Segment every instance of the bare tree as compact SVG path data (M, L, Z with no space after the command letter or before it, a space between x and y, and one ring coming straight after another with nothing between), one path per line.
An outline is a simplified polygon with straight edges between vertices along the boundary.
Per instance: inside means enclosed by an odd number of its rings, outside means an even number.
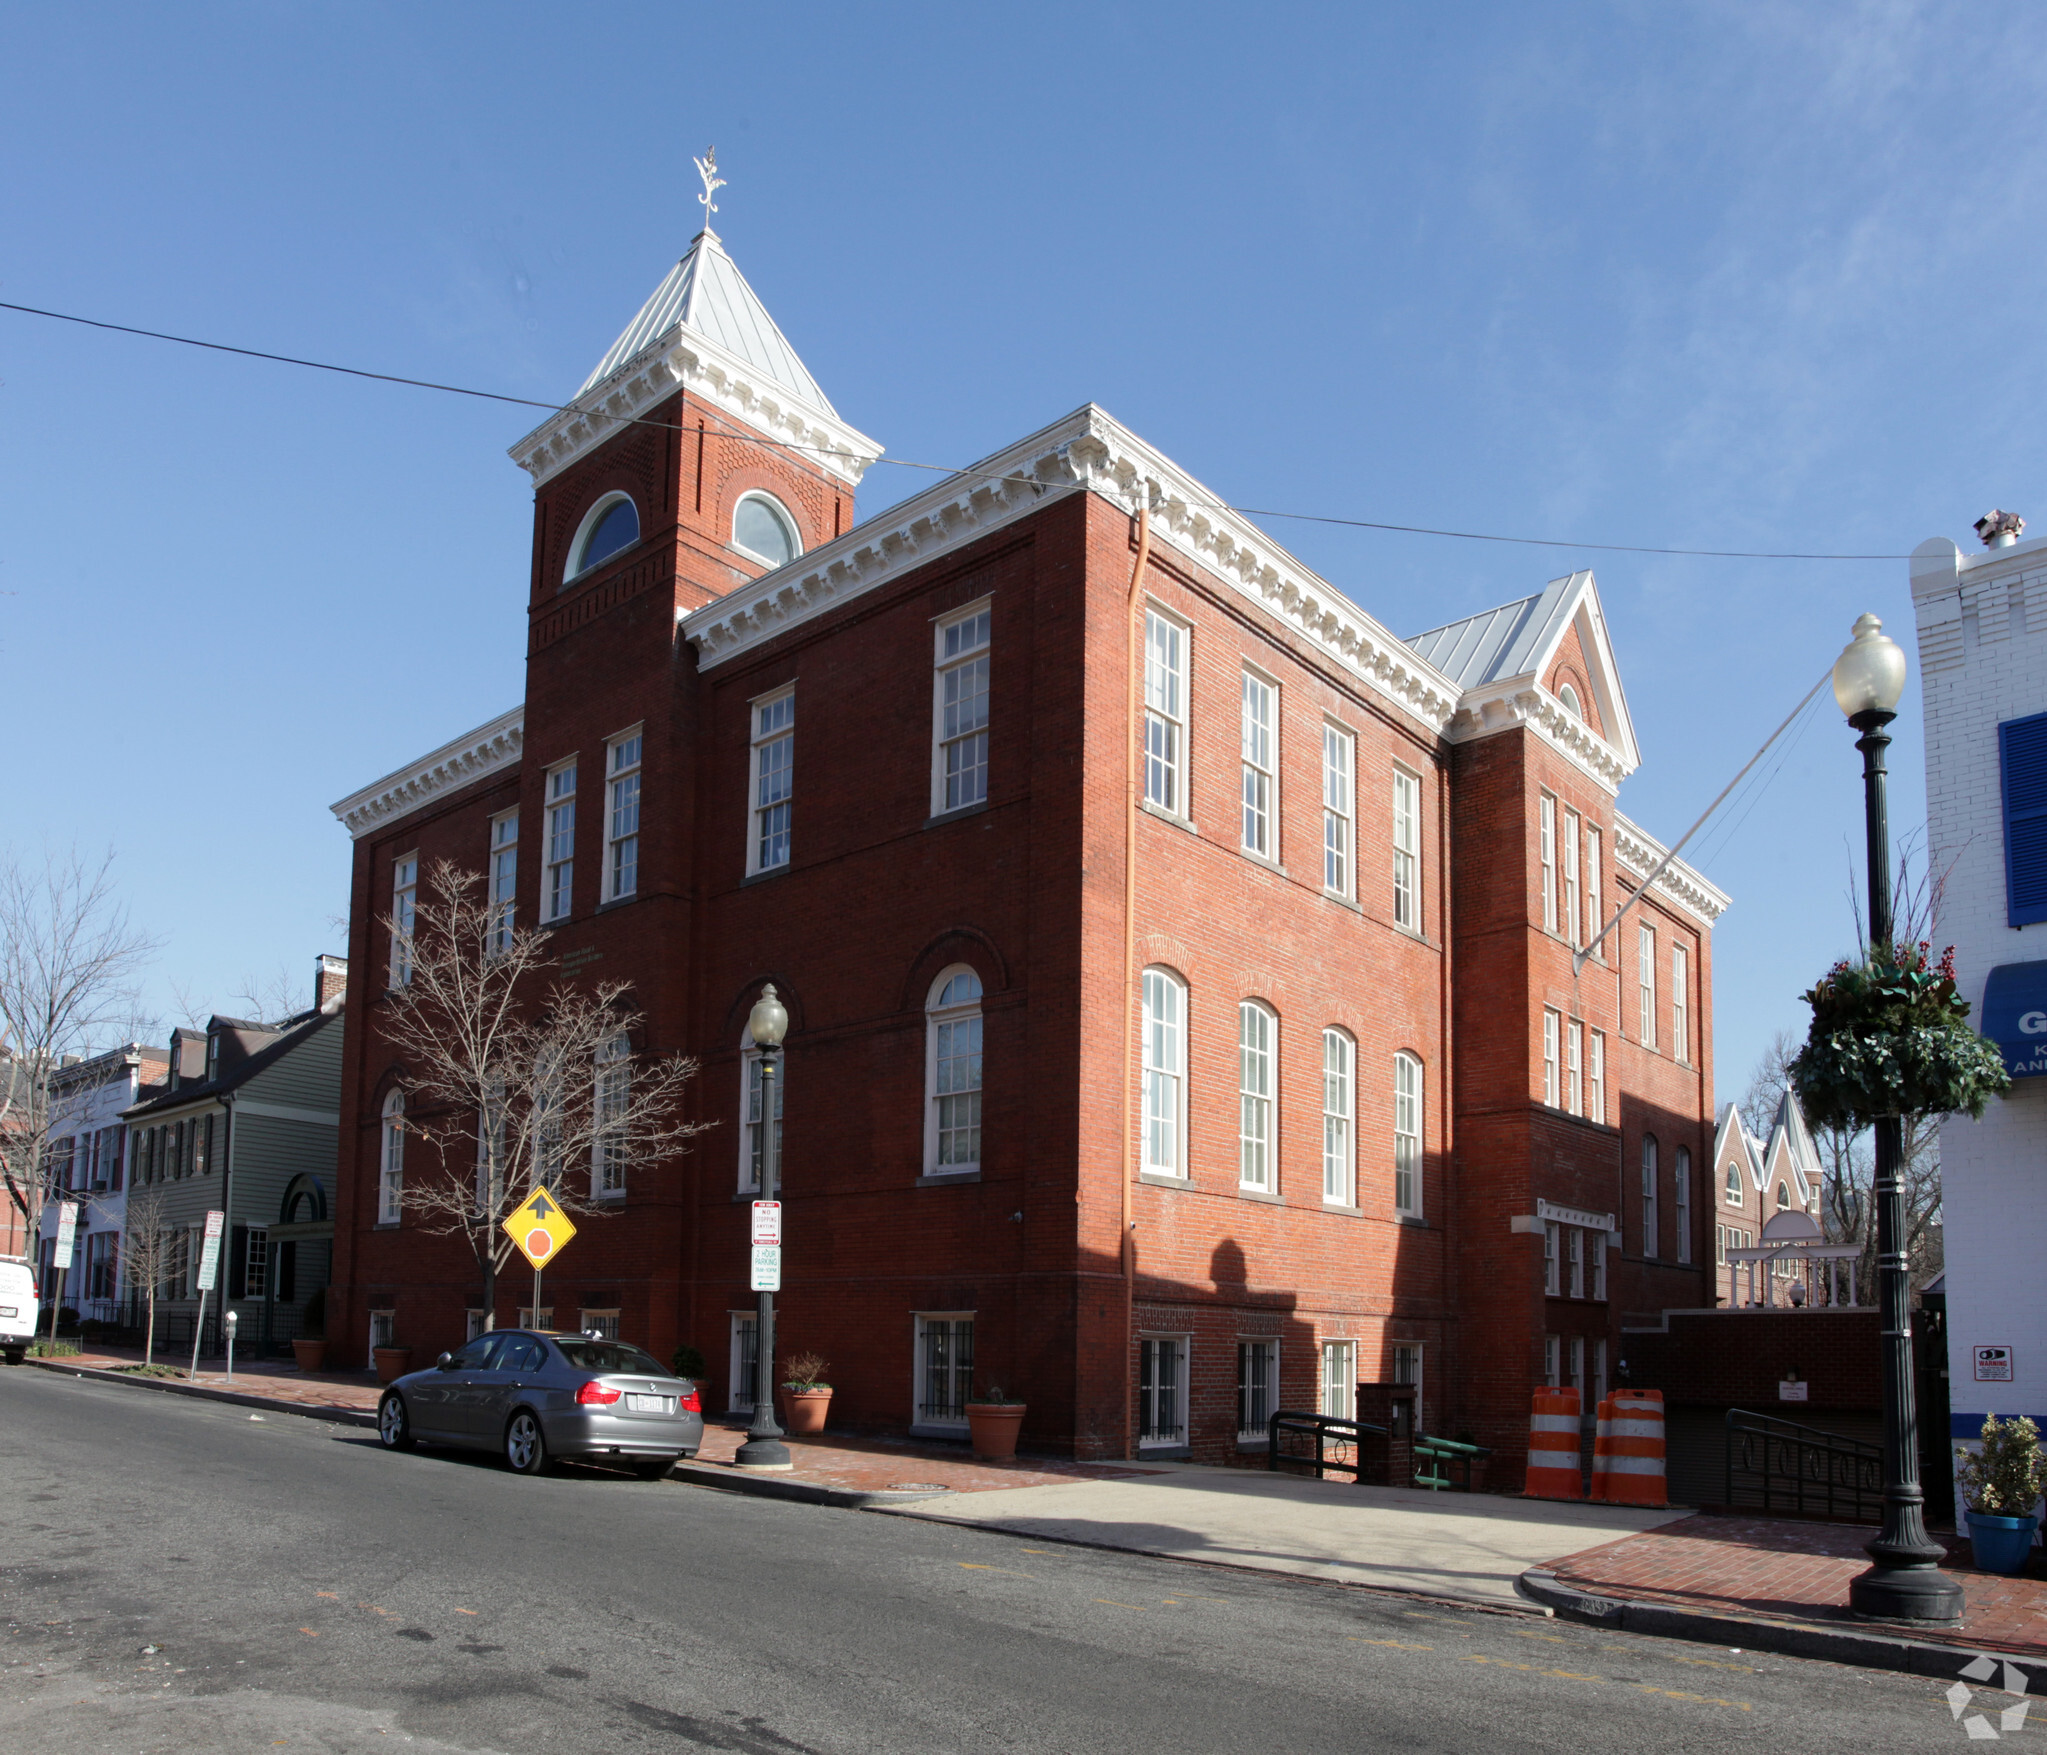
M172 1264L173 1234L164 1226L164 1204L160 1193L152 1190L129 1195L119 1247L121 1278L131 1297L140 1290L146 1301L145 1365L152 1363L157 1301Z
M631 1046L645 1019L628 1001L629 983L605 980L587 988L539 981L554 965L547 931L519 928L484 895L482 875L437 860L409 925L387 918L404 974L378 1024L399 1065L405 1113L391 1120L425 1148L426 1174L414 1177L408 1159L396 1202L428 1234L459 1235L469 1244L480 1271L486 1325L495 1321L496 1277L513 1251L501 1224L540 1187L570 1216L609 1212L606 1193L624 1190L627 1175L680 1148L702 1125L682 1119L683 1090L698 1068L690 1057L649 1055Z
M12 1058L0 1071L0 1176L7 1200L21 1216L33 1249L45 1199L52 1112L51 1084L66 1054L86 1054L133 1033L138 1014L136 979L159 942L134 927L114 888L111 851L95 864L74 848L62 854L47 849L38 867L9 854L0 863L0 1045Z

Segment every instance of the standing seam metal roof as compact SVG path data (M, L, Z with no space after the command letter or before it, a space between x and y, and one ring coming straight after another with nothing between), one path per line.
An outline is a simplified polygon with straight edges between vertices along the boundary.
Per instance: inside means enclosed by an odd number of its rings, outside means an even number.
M1404 643L1466 690L1529 672L1563 619L1576 581L1584 575L1574 574L1552 581L1541 594L1515 601L1408 638Z
M583 395L675 326L687 327L732 353L800 399L836 419L835 410L716 237L708 230L701 232L620 335L576 394Z

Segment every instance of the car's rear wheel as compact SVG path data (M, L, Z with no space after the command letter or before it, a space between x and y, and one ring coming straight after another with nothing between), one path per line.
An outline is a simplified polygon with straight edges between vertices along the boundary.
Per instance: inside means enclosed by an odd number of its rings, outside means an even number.
M396 1450L413 1449L415 1442L407 1411L401 1394L393 1389L384 1396L378 1408L378 1432L381 1444L387 1449Z
M636 1477L644 1481L660 1480L668 1475L676 1459L668 1457L634 1458L629 1466Z
M12 1366L19 1366L23 1364L25 1359L25 1349L12 1349L7 1352L6 1356L8 1364Z
M546 1471L549 1461L544 1436L537 1418L530 1410L520 1409L513 1415L506 1428L504 1440L504 1452L507 1463L516 1472L527 1475L539 1475Z

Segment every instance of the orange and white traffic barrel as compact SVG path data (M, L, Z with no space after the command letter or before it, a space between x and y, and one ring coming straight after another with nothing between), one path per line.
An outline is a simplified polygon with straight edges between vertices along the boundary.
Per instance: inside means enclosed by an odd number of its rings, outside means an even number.
M1608 1442L1610 1435L1610 1406L1613 1398L1610 1394L1599 1401L1596 1413L1594 1453L1589 1497L1594 1501L1606 1500Z
M1662 1508L1667 1505L1667 1465L1665 1417L1661 1391L1632 1389L1617 1391L1604 1404L1605 1415L1595 1442L1595 1498L1608 1503Z
M1579 1392L1574 1388L1542 1388L1533 1392L1525 1494L1530 1497L1567 1500L1583 1499L1583 1479L1580 1464L1580 1433Z

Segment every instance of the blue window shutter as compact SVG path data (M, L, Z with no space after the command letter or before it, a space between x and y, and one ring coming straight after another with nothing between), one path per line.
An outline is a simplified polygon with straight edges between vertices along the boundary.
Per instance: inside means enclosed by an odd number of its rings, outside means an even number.
M2009 923L2015 926L2047 920L2047 713L2000 724L1999 730L2002 778Z

